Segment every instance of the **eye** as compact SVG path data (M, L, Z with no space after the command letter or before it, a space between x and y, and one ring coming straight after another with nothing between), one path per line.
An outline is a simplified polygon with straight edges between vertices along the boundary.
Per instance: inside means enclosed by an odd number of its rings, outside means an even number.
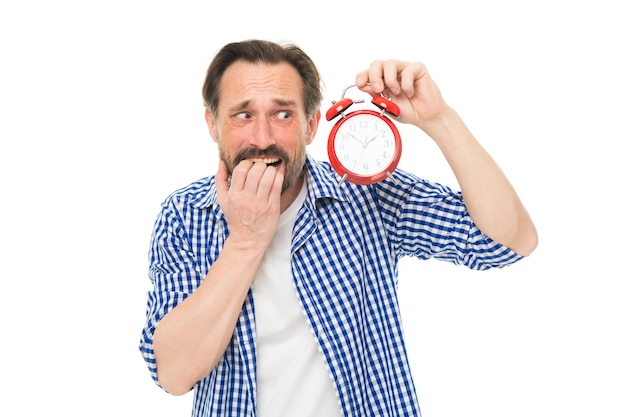
M287 111L279 111L277 114L277 119L282 120L288 120L290 119L292 115L291 112Z
M234 115L234 117L238 119L250 119L251 117L251 115L249 113L245 112L241 112Z

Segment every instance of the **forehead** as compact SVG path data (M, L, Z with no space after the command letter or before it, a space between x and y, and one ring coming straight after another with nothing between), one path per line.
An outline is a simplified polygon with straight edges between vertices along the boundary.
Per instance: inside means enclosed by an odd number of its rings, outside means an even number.
M220 103L227 107L243 102L251 102L263 100L280 101L288 101L297 104L303 104L303 86L301 77L295 68L289 64L284 62L277 64L253 63L238 61L228 67L222 78L220 92Z

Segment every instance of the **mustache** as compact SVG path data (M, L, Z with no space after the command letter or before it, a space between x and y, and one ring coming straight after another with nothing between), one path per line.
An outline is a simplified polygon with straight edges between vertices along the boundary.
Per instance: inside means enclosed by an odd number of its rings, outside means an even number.
M239 150L235 155L233 159L233 166L238 165L242 160L254 157L278 157L284 165L290 162L290 158L288 153L283 149L275 145L271 145L265 149L261 149L255 146L250 146L246 148Z

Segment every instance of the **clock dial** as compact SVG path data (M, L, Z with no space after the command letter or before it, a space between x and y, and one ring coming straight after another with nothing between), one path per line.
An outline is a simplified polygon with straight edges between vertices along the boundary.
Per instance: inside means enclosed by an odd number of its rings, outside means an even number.
M342 117L333 127L329 135L328 146L328 152L330 163L341 178L339 185L345 180L353 183L362 185L373 184L383 180L391 175L397 166L401 153L402 144L398 130L391 120L380 112L369 110L358 110Z
M334 142L334 150L338 162L351 172L358 175L370 177L387 171L397 153L395 136L387 120L375 114L365 114L349 115L337 129Z

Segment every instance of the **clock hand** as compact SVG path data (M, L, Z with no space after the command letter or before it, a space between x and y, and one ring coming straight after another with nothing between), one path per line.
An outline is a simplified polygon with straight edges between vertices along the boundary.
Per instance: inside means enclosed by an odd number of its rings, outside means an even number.
M360 155L359 160L357 163L356 168L360 167L364 156L365 150L366 147L364 145Z
M367 147L369 143L370 143L376 139L380 134L380 133L376 135L370 139L366 139L366 141L364 145L364 147Z
M350 133L348 133L349 135L357 141L363 146L365 146L361 140L352 134Z

